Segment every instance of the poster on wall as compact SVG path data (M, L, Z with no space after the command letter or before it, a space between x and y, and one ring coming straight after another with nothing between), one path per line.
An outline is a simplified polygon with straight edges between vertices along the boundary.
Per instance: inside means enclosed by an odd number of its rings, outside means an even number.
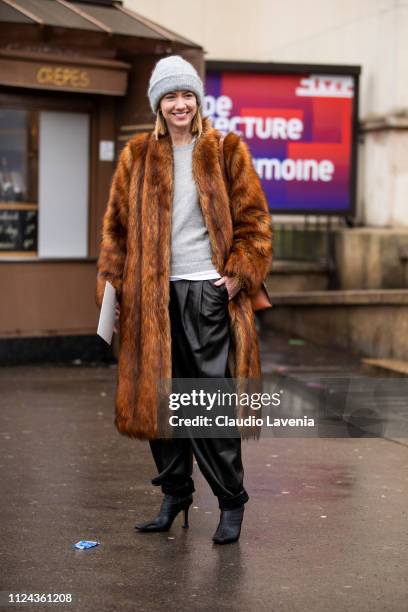
M352 215L355 207L356 137L359 66L345 67L239 63L231 62L207 62L204 115L211 117L213 126L226 134L231 131L240 135L247 144L251 152L255 168L261 179L271 212L286 214L321 214Z

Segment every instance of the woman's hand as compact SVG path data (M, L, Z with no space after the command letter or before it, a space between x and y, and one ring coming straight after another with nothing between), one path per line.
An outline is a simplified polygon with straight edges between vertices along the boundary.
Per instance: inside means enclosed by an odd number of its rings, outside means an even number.
M119 303L116 303L115 312L115 322L114 327L113 329L114 333L118 333L118 328L117 321L119 320L120 314L120 307Z
M225 283L229 296L229 300L231 300L240 290L240 284L237 278L233 277L230 277L224 276L213 283L218 286L220 286Z

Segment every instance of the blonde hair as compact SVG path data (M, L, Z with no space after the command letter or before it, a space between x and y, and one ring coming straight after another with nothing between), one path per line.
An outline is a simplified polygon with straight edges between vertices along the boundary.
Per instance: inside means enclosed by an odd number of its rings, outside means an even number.
M167 124L165 119L160 108L159 107L156 113L156 118L155 125L153 133L157 141L160 136L165 136L168 132ZM198 107L196 113L193 118L191 124L191 130L192 134L197 134L198 138L202 134L203 128L203 118L201 112L201 107Z

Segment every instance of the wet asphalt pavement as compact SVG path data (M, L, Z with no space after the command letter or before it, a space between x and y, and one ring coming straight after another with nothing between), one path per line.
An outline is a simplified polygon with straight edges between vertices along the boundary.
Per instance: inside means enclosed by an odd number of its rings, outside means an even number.
M3 603L8 592L73 594L73 604L19 604L14 609L96 611L226 610L311 611L406 612L408 608L408 439L330 437L268 437L242 443L246 487L249 494L240 542L220 547L211 542L219 517L218 503L195 464L194 469L195 491L189 529L183 529L180 514L168 533L146 534L136 532L133 524L155 516L163 494L149 482L156 473L148 443L120 436L113 427L113 403L116 367L57 366L19 366L1 369L0 432L1 504L0 589ZM303 381L306 389L313 373L357 375L360 360L345 353L305 345L289 346L287 337L273 334L263 339L263 372ZM82 539L100 541L100 545L89 550L73 550L72 545Z

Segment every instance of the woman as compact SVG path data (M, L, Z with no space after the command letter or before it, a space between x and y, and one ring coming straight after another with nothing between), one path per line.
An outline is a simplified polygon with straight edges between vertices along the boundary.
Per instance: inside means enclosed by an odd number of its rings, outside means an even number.
M239 538L245 503L250 499L244 488L240 438L168 438L161 425L157 381L175 378L220 378L232 376L243 380L260 378L259 346L251 303L268 271L272 255L271 220L266 200L248 150L240 137L233 133L226 135L223 147L223 157L229 180L227 188L220 163L220 134L201 113L204 92L202 81L193 66L179 56L168 56L157 63L150 78L148 96L156 121L154 132L135 135L124 147L113 178L109 200L104 218L97 279L96 302L100 307L107 279L116 288L120 332L115 425L121 434L148 440L159 474L151 483L162 487L164 498L157 518L135 526L140 531L164 531L169 529L176 515L184 509L186 527L195 484L192 479L193 455L218 500L221 512L219 524L212 541L227 544Z

